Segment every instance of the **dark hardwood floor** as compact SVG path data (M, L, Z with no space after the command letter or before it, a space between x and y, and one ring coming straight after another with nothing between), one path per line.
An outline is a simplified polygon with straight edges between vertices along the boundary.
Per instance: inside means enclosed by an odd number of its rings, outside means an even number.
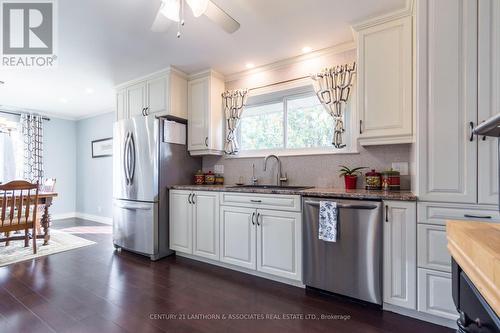
M297 332L416 332L452 332L439 326L343 300L336 299L286 285L174 256L154 263L143 257L125 252L115 252L111 242L111 228L104 225L77 219L54 221L53 226L57 229L68 229L77 235L98 242L94 245L0 268L0 332L90 332L94 333L109 332ZM348 316L347 319L265 319L266 315L284 316L282 314L310 316L318 317L322 314ZM242 317L223 320L216 317L231 314Z

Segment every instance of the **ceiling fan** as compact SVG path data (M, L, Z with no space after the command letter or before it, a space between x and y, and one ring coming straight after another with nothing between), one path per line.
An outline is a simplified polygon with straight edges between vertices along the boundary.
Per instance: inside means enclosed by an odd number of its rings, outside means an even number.
M240 24L223 10L210 0L161 0L161 6L152 25L151 30L154 32L166 32L172 22L176 22L178 26L177 38L181 37L181 28L184 24L184 9L186 3L189 6L194 16L199 17L204 14L212 21L218 25L224 30L229 33L233 33L239 29Z

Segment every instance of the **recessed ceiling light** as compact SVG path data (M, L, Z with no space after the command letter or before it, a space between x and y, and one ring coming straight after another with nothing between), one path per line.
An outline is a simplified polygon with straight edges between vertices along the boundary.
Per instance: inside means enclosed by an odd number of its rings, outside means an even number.
M68 101L68 99L63 97L58 100L62 103L67 103Z
M251 69L255 67L256 66L252 63L247 63L246 66L247 69Z
M306 46L302 48L302 52L304 53L308 53L312 51L312 48L308 46Z
M86 88L85 91L86 94L93 94L94 93L94 89L90 88Z

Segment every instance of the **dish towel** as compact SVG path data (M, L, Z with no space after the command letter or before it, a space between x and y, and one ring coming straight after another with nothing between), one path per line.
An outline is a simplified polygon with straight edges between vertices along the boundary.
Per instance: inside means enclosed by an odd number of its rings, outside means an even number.
M337 221L338 211L336 202L326 201L320 201L319 218L319 239L324 241L331 242L336 242L337 238Z

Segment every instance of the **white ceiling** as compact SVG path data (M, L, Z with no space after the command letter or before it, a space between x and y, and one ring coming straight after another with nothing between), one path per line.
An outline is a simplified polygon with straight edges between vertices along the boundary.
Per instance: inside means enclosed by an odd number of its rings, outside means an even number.
M36 70L30 69L0 70L0 80L7 82L0 89L0 104L43 111L49 114L70 118L79 118L94 114L112 111L114 107L114 85L172 65L190 74L210 67L225 74L243 71L246 62L251 62L258 66L300 54L303 45L319 49L352 40L351 23L376 15L405 7L406 0L225 0L212 0L242 24L240 30L233 34L227 34L205 17L193 18L190 12L186 12L186 22L181 39L177 39L175 23L167 33L154 33L149 30L160 5L160 0L59 0L59 34L58 67L54 69Z

